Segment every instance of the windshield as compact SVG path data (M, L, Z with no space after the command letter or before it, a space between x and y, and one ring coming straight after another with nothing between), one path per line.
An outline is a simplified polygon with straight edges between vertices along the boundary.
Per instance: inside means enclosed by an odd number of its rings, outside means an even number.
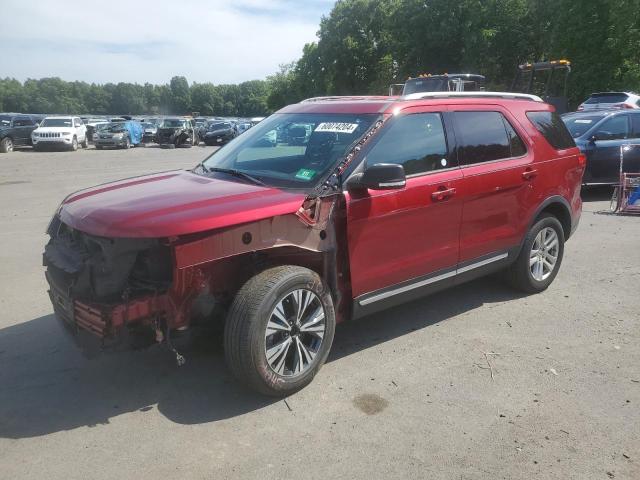
M140 124L142 125L142 127L146 129L152 129L156 128L156 125L152 123L144 122Z
M310 190L320 182L366 132L379 117L377 114L274 114L214 153L203 162L204 168L219 168L239 170L256 178L268 185L284 188L294 188Z
M562 118L567 128L571 134L573 138L577 138L583 135L604 117L604 115L593 115L589 116L571 116Z
M404 95L421 92L427 92L448 91L448 84L446 80L437 78L417 78L415 79L411 79L406 82L404 87L403 94Z
M5 127L10 126L11 122L11 117L9 116L0 116L0 127Z
M161 127L164 128L183 128L185 125L185 121L180 119L166 119L162 122Z
M54 118L46 118L41 122L41 127L72 127L72 119Z
M125 125L122 123L110 123L112 124L108 124L101 130L106 131L113 133L122 132L126 131L125 130Z
M223 129L230 128L230 125L225 123L213 123L209 125L208 130L210 130L210 131Z

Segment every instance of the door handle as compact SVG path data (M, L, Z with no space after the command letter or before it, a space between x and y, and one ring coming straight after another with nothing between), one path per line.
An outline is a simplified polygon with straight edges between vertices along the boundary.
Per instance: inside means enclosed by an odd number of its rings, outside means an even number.
M525 180L531 180L534 178L538 175L538 171L534 169L528 169L522 173L522 178Z
M433 201L443 201L453 196L456 192L456 188L448 188L441 186L435 191L431 193L431 197Z

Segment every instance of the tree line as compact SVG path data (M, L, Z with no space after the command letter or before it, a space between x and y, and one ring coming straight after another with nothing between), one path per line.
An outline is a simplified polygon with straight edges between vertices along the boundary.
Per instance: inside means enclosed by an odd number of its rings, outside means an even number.
M22 82L10 78L0 79L0 110L43 113L146 114L180 114L195 111L205 115L244 116L265 115L283 106L311 96L358 94L386 94L389 85L421 73L463 72L485 74L490 89L508 89L518 63L564 58L571 60L573 67L569 85L571 104L576 105L594 91L619 90L640 91L640 0L435 0L338 0L328 16L322 18L316 41L304 46L301 57L264 80L253 80L234 85L215 85L211 83L189 83L185 77L179 76L162 85L127 83L90 84L85 82L67 82L57 78L30 79Z

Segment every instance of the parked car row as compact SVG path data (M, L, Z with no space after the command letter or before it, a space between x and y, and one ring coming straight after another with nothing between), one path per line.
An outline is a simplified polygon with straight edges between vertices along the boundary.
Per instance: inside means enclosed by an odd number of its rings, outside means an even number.
M157 143L162 147L174 148L198 145L203 142L207 145L223 145L247 130L257 123L252 120L235 119L176 117L154 118L106 117L53 116L33 115L9 113L0 115L0 153L12 152L14 148L31 146L36 150L48 147L61 147L76 151L80 145L86 149L89 143L93 143L97 149L110 148L129 148L133 146Z
M622 145L631 144L640 144L640 96L630 92L600 92L593 94L578 107L577 111L564 114L562 118L577 145L586 157L586 169L582 181L583 185L613 185L619 183L620 169L620 153ZM624 170L628 172L640 172L640 149L630 149L625 155Z

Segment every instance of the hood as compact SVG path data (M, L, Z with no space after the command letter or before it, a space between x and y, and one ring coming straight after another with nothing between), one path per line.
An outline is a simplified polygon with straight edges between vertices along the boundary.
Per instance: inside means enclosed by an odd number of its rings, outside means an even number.
M44 126L46 127L39 127L33 131L40 133L41 132L51 132L56 133L69 132L73 130L74 128L73 126L59 127L48 127Z
M96 236L134 238L158 238L183 235L221 228L280 215L295 213L300 207L305 198L303 194L226 179L205 177L186 171L173 171L134 178L98 186L75 193L67 197L60 207L59 216L64 223L76 229Z

